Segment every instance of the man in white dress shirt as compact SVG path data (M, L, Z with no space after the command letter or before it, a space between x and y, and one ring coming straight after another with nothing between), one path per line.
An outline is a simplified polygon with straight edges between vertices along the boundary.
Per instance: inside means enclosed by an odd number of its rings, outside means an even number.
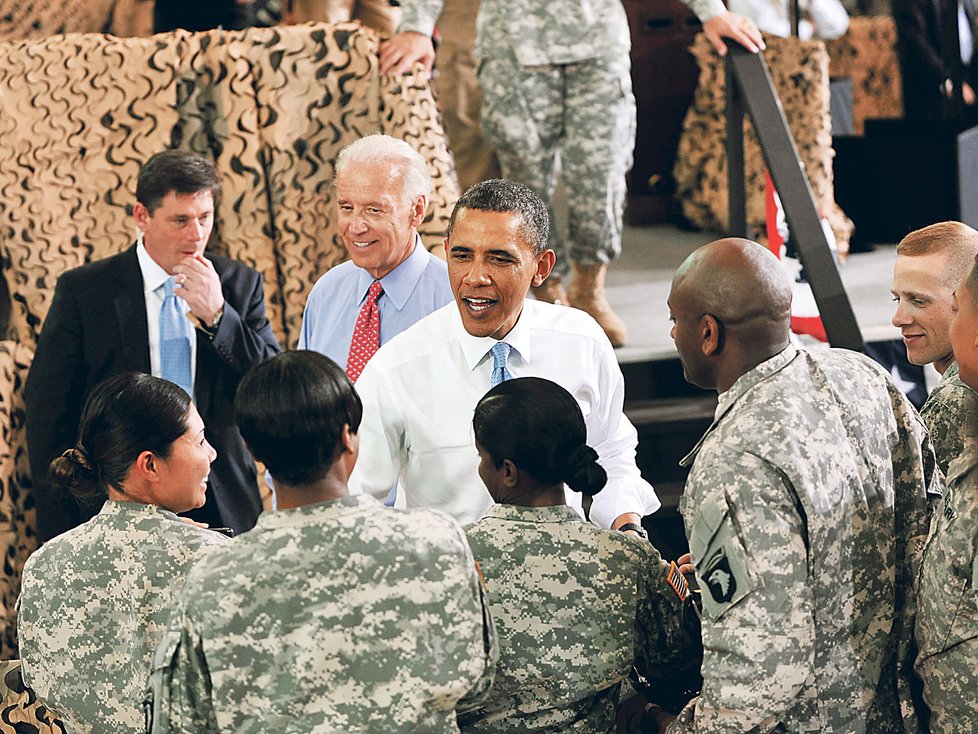
M513 377L540 376L557 382L576 397L586 417L589 444L595 448L609 479L606 488L594 498L589 517L600 526L641 532L641 517L657 510L660 504L651 486L642 479L635 463L636 431L623 413L624 381L611 344L597 322L580 310L525 299L530 287L541 285L553 267L556 254L548 248L549 222L545 205L529 188L507 180L490 180L472 187L455 204L445 245L454 303L439 309L381 347L365 368L356 386L365 406L359 434L362 459L351 478L351 489L383 497L399 479L399 505L440 508L464 523L481 519L492 502L477 473L478 458L470 425L475 405L493 383ZM567 492L567 503L582 512L580 494Z

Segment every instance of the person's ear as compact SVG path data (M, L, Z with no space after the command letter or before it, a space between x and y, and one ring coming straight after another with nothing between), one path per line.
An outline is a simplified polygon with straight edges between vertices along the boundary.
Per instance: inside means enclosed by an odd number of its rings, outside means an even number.
M144 232L147 229L150 216L148 209L141 203L137 201L134 205L133 210L133 217L136 224L139 229Z
M426 211L428 207L428 198L423 195L419 195L411 202L411 210L409 223L411 227L417 228L423 222Z
M352 472L359 455L359 435L351 430L349 424L344 424L341 436L341 443L342 449L338 460L343 461L347 476Z
M551 249L547 249L537 257L536 268L531 282L533 287L537 287L541 285L551 273L556 261L556 253Z
M723 349L722 325L713 315L706 314L701 317L700 328L701 349L704 356L715 356Z
M519 478L519 471L515 464L510 459L504 459L500 468L503 482L505 487L512 488L518 484Z
M149 482L155 482L160 481L159 464L159 460L153 452L147 450L140 453L135 460L133 464L133 469L140 478Z
M344 424L341 435L341 442L344 453L356 453L359 449L359 438L358 434L352 431L349 424Z

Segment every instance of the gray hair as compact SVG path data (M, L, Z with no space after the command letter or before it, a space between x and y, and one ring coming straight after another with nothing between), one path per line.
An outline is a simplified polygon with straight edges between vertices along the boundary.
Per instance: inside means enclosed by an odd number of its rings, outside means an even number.
M464 209L503 213L516 213L520 218L519 231L525 240L533 249L535 256L542 253L548 248L549 230L549 216L545 203L529 188L516 182L505 179L492 179L477 184L469 188L457 201L451 215L447 234L450 239L459 212Z
M376 163L392 163L398 165L403 174L403 196L411 201L420 196L424 196L426 200L430 200L432 181L426 160L410 145L404 141L384 134L375 134L358 139L341 150L335 162L336 179L348 165Z

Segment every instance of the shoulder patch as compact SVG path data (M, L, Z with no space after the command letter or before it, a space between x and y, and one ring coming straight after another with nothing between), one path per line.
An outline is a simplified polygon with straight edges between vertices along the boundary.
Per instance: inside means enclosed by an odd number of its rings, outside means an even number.
M724 547L720 547L708 560L704 568L703 577L713 599L718 604L724 604L732 600L737 590L737 580L732 570Z

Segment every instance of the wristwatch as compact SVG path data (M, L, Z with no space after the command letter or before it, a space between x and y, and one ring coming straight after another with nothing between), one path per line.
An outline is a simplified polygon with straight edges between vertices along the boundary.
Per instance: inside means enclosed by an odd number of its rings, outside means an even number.
M224 307L222 306L210 324L201 323L201 327L211 340L215 336L224 313Z
M636 523L629 522L623 524L616 529L620 532L630 531L637 534L645 540L649 539L647 533L642 526Z

